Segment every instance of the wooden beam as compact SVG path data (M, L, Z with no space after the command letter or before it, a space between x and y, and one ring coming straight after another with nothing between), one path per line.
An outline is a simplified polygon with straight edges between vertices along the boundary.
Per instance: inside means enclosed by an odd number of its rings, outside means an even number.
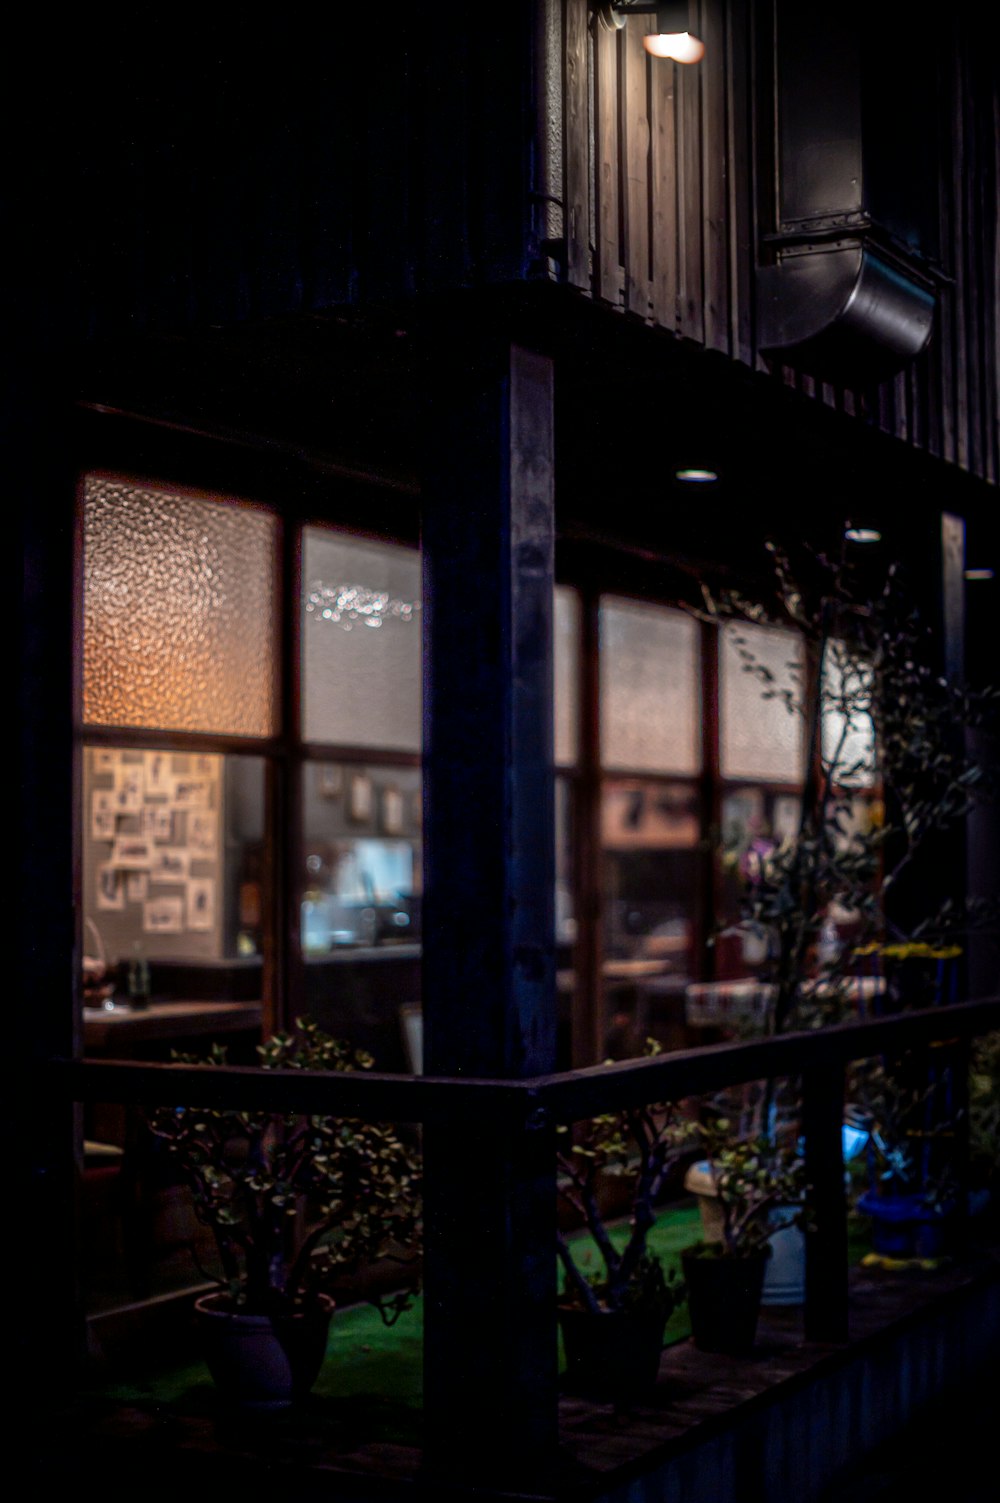
M829 1068L817 1067L804 1073L802 1126L805 1143L805 1163L812 1223L806 1238L805 1336L808 1341L843 1342L848 1338L847 1276L847 1212L843 1160L844 1066L835 1064Z
M431 372L425 434L429 446L423 515L424 733L424 1060L429 1073L520 1079L554 1069L556 1043L552 669L554 565L553 372L549 359L501 341L474 340L440 349ZM522 1479L555 1450L557 1382L555 1326L555 1145L551 1126L515 1124L472 1135L430 1124L425 1134L425 1456L432 1474L461 1476L488 1461L495 1473Z

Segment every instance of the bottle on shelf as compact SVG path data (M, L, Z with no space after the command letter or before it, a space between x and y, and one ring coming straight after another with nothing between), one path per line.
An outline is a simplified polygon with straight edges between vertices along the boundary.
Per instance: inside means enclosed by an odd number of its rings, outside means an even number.
M141 942L137 939L133 945L132 954L128 964L127 983L127 993L130 1006L136 1009L142 1009L148 1006L150 997L150 974L148 961L143 953Z

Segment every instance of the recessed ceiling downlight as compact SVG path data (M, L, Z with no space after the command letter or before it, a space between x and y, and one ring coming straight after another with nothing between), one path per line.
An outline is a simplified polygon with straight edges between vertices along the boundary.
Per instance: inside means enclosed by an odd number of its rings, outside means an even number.
M866 544L875 543L881 540L882 534L874 528L866 527L849 526L845 529L844 536L847 541Z
M717 472L709 469L697 468L685 468L675 471L677 481L692 483L704 483L716 481L718 477Z

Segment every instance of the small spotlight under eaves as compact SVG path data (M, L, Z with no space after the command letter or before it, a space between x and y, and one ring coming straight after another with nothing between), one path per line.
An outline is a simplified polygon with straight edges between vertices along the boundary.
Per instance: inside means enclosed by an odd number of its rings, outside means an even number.
M987 567L975 567L973 568L967 568L964 572L964 578L969 581L993 580L995 573L994 569Z
M686 468L675 471L676 480L689 483L706 483L718 480L718 473L709 469L695 468Z
M844 536L847 541L866 544L879 542L882 536L881 532L873 528L865 527L850 526L845 529Z

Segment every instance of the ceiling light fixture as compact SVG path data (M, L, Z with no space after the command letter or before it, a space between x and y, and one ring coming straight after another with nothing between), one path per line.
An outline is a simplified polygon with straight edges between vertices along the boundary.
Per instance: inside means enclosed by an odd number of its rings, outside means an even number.
M718 479L718 473L710 469L700 468L685 468L675 471L675 478L680 481L688 483L702 483L713 482Z
M659 0L609 0L599 6L598 13L603 24L610 29L621 29L630 14L655 14L655 30L643 37L644 49L652 56L685 64L701 62L706 50L703 42L689 30L689 0Z
M879 542L882 536L881 532L871 527L852 525L845 526L844 537L847 541L858 543L867 544Z

